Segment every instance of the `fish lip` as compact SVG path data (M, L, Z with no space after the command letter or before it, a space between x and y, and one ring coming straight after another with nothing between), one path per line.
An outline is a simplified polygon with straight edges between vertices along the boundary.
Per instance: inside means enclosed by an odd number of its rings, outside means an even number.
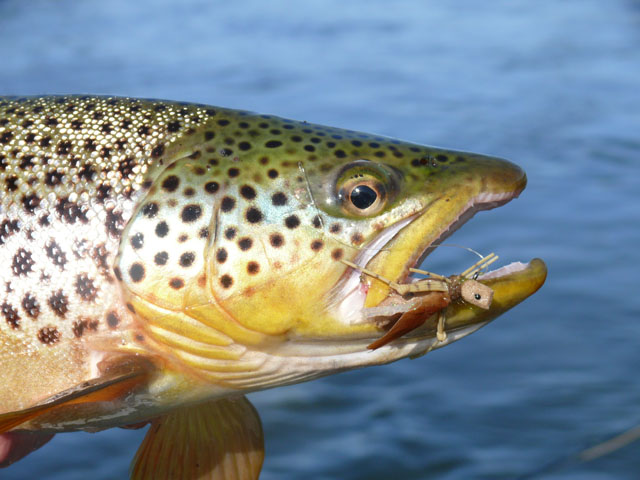
M452 222L445 226L437 236L425 244L419 246L415 251L419 252L414 259L410 259L405 265L402 273L395 281L399 283L406 283L410 274L409 268L419 266L430 253L445 239L451 235L469 220L478 212L499 207L518 197L524 188L524 184L521 188L495 193L483 192L471 198ZM355 324L372 322L364 315L367 293L362 292L361 272L353 269L343 281L340 289L342 293L338 308L339 315L349 323ZM354 263L361 267L366 267L373 258L382 250L390 244L393 239L412 224L429 207L425 207L422 211L401 220L383 230L367 248L371 251L366 255L358 255ZM371 245L384 236L388 236L384 242L371 249ZM385 326L390 327L393 321Z

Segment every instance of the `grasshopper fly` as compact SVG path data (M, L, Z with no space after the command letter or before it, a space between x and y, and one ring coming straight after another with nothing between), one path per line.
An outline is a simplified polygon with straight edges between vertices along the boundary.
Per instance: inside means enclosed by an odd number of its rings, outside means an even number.
M370 344L368 348L373 350L381 347L419 327L433 314L438 313L438 323L436 335L439 342L446 340L445 324L446 320L444 309L452 302L462 300L483 309L490 309L494 291L489 287L477 281L478 275L499 258L496 254L492 253L477 262L460 274L447 277L419 269L410 268L411 272L425 275L429 277L412 283L398 283L387 279L375 273L346 260L340 260L346 265L385 283L401 296L410 294L418 296L418 302L410 309L402 313L389 330L379 339Z

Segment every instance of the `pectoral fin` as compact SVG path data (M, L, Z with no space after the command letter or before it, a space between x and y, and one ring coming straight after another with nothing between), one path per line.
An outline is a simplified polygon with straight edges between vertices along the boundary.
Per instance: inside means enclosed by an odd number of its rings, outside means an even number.
M245 397L238 397L211 401L198 405L178 409L153 421L132 463L131 480L165 480L173 479L196 480L249 480L258 478L264 457L264 446L263 433L260 419L254 407Z
M106 372L98 378L90 380L53 396L36 405L29 408L0 415L0 434L11 430L28 421L69 405L94 402L110 401L121 397L141 383L151 370L150 364L136 360L124 363L113 369Z

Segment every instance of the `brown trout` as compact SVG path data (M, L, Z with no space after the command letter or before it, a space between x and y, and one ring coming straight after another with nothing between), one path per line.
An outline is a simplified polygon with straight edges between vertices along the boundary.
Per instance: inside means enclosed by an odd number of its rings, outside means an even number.
M547 271L542 260L511 264L477 279L495 292L490 309L483 310L462 301L443 303L447 339L437 338L434 315L414 323L421 326L372 351L366 347L393 327L394 317L373 321L366 311L380 306L391 294L389 285L349 267L342 259L399 283L410 282L409 273L438 243L478 211L502 205L517 196L527 184L524 171L506 160L413 144L379 136L204 105L110 97L62 96L54 97L0 97L0 259L4 266L0 271L0 432L40 432L91 431L149 421L153 423L132 464L131 478L257 478L263 459L263 437L259 418L244 393L304 381L333 373L417 356L468 335L534 293L543 284Z

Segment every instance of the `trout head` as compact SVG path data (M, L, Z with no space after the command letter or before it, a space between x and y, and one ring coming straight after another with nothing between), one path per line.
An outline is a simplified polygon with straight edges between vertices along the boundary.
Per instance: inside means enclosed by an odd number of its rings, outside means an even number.
M493 302L487 311L461 301L449 304L445 311L448 340L437 341L433 321L374 351L366 348L394 322L371 321L365 309L381 305L392 293L389 285L343 263L344 259L394 282L409 283L409 267L417 267L429 251L479 210L494 208L518 196L527 182L522 169L502 159L422 146L376 136L265 116L222 111L190 147L178 141L173 161L157 174L125 230L117 262L125 299L137 318L142 340L174 370L225 389L254 390L301 381L347 369L384 363L421 354L467 335L534 293L543 283L547 272L541 260L512 264L478 279L494 290Z

